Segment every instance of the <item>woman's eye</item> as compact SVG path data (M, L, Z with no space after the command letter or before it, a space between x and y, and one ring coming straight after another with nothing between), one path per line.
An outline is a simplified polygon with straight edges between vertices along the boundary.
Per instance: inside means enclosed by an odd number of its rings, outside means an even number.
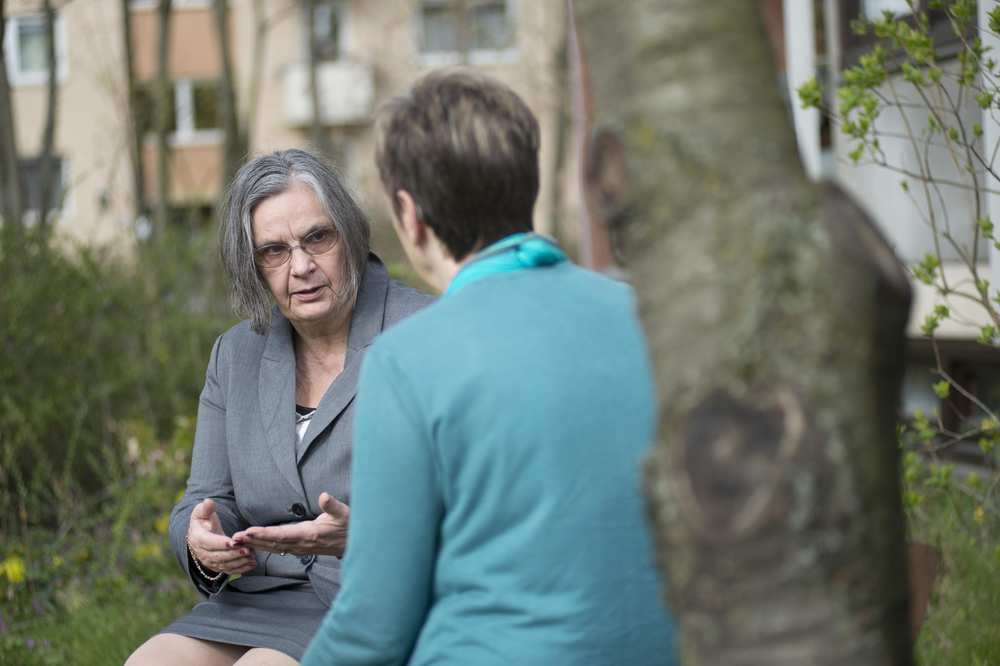
M323 243L329 241L334 233L329 229L319 229L308 234L304 241L305 243L314 244Z
M286 250L286 246L280 245L274 244L276 245L268 245L263 247L258 250L262 255L272 257L276 257L282 255Z

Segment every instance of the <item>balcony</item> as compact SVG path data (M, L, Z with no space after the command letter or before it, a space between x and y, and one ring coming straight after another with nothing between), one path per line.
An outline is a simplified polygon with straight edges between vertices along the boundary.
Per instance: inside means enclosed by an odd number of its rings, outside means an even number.
M317 68L317 82L319 90L320 122L327 126L341 126L367 122L372 114L374 102L374 76L372 66L344 61L321 62ZM308 64L303 62L289 65L284 74L284 101L286 122L291 126L302 127L312 124L313 112L310 93Z

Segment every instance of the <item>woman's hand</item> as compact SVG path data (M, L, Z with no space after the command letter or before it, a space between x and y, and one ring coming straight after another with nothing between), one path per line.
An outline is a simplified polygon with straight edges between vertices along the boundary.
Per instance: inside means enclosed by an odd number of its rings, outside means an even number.
M319 506L324 512L313 520L266 527L255 526L233 534L232 539L236 544L276 553L301 555L314 554L331 555L342 557L346 546L350 507L324 492L319 495Z
M190 519L187 540L191 552L203 569L230 574L244 574L256 568L256 561L249 547L239 545L224 535L213 500L207 498L194 507Z

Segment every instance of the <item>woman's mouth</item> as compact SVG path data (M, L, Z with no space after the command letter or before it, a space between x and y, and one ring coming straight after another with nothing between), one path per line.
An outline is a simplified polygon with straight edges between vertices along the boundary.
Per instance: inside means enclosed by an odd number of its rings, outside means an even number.
M318 297L323 287L323 285L299 290L292 293L292 297L301 301L311 301Z

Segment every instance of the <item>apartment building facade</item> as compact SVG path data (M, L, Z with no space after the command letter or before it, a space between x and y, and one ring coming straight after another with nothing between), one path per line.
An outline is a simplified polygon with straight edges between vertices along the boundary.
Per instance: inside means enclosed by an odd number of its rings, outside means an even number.
M1000 199L988 173L982 176L987 183L978 199L964 183L969 177L954 160L945 141L918 138L919 152L915 152L911 132L919 137L931 120L929 110L898 66L890 66L890 79L881 91L889 99L899 98L901 105L885 109L876 120L881 148L891 169L864 159L857 165L850 155L858 143L827 122L817 109L802 109L795 90L814 76L823 84L826 106L836 109L839 102L836 92L846 70L875 45L874 36L859 34L850 27L855 19L877 20L887 11L898 17L910 17L912 8L907 0L762 0L762 6L772 14L771 25L783 69L803 167L812 178L837 184L868 214L909 268L940 251L942 272L951 285L967 289L976 282L963 255L972 259L978 275L988 278L994 291L1000 284L1000 251L981 238L976 243L977 217L1000 219ZM975 431L983 413L957 390L944 400L931 388L940 378L935 372L938 354L944 369L959 385L992 407L1000 406L1000 355L994 347L979 342L983 325L991 324L983 307L960 298L944 298L935 287L913 278L913 302L908 328L909 362L903 388L904 410L909 414L938 412L946 428L956 431ZM983 145L992 150L1000 138L1000 124L995 113L981 108L973 96L957 94L958 53L962 43L942 11L929 19L938 62L944 72L943 87L956 102L955 113L965 128L981 127ZM937 305L946 305L952 314L935 332L936 349L921 328ZM985 44L997 50L1000 40L988 28L987 12L995 3L978 2L978 32ZM918 173L930 173L943 184L933 189L931 199L913 195L922 191ZM946 230L953 242L936 242L927 211L932 210L941 232Z
M538 115L542 130L541 166L542 188L535 214L538 230L574 237L574 225L557 222L575 219L579 197L572 194L576 168L566 135L565 3L511 0L317 0L313 15L304 0L230 0L228 34L241 122L245 124L251 154L313 144L313 104L310 85L309 30L316 36L318 114L328 155L371 215L376 246L395 251L389 224L390 214L374 165L373 113L380 103L404 91L418 76L440 66L465 65L479 68L515 88ZM57 1L56 40L59 106L54 147L62 180L54 222L58 235L81 242L126 246L149 232L148 222L133 215L122 0ZM222 59L211 0L173 0L169 43L170 187L167 197L173 210L209 216L222 190L224 134L219 116ZM31 190L44 123L48 69L41 4L38 0L8 0L5 45L28 208L37 207L37 193ZM134 59L133 72L141 90L151 91L158 65L159 19L156 0L131 0L128 4ZM156 200L156 137L146 132L142 148L147 196ZM156 97L146 93L139 115L149 127Z

